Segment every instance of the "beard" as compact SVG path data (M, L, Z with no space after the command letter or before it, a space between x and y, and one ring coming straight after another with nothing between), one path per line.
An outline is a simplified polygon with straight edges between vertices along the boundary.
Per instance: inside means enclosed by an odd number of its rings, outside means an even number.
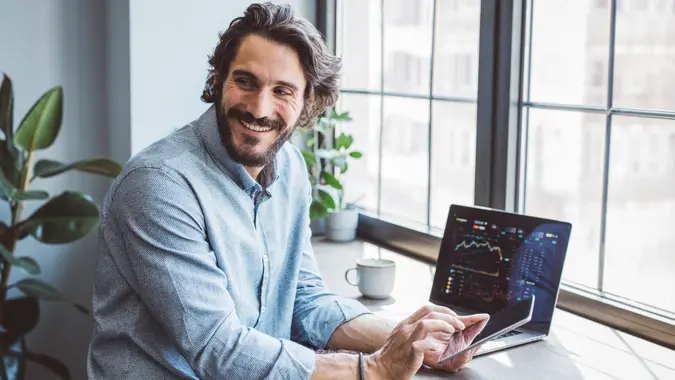
M249 167L262 167L272 163L277 153L283 145L291 136L293 128L287 128L286 123L280 120L265 118L260 118L256 119L252 114L245 112L241 106L233 106L226 110L219 98L216 109L216 116L222 144L223 144L229 156L236 162ZM229 123L230 119L240 120L250 124L279 131L277 138L263 153L256 153L256 148L261 142L258 137L247 134L242 134L242 140L237 147L235 142L232 127Z

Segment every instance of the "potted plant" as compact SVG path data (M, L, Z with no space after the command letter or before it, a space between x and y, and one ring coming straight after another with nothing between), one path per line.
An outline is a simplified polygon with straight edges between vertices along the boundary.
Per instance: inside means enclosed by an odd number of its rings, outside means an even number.
M64 364L52 357L31 351L26 345L25 337L39 322L39 300L54 301L64 301L71 304L80 312L89 315L87 307L71 302L54 287L34 277L28 277L10 284L11 269L15 268L31 275L38 275L42 272L37 261L17 251L17 242L30 237L46 244L66 244L86 236L98 222L98 208L89 194L69 190L51 197L46 191L28 189L31 182L38 178L48 178L72 170L116 177L121 171L121 165L107 158L88 159L66 164L54 160L42 159L34 163L34 152L50 147L57 138L61 126L63 110L63 90L61 86L54 87L42 95L20 122L15 133L13 121L13 92L11 79L5 73L0 86L0 129L4 135L0 139L0 198L8 204L10 212L10 221L0 221L0 264L2 268L0 279L0 350L1 354L0 379L23 379L27 360L41 364L62 378L70 378L69 370ZM24 202L45 201L31 215L24 216ZM7 292L15 288L22 296L10 299Z
M348 122L352 120L348 112L339 113L332 109L326 116L320 117L312 129L307 132L306 141L306 148L302 153L307 165L309 178L313 189L313 199L310 209L310 219L314 222L318 220L325 220L325 235L328 240L337 241L349 241L355 239L358 220L358 211L352 207L352 203L347 203L344 197L344 175L349 169L349 160L362 158L362 153L352 149L353 137L349 134L342 132L335 137L334 131L337 123ZM334 136L334 141L330 141L330 136Z

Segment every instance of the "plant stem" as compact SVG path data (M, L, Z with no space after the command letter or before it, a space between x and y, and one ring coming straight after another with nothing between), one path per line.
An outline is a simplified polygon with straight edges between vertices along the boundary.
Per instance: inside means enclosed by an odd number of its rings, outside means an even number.
M19 232L16 228L17 224L21 221L21 216L23 209L23 201L13 201L11 204L11 224L9 228L9 233L6 241L1 242L4 244L11 254L14 254ZM11 266L9 263L5 262L3 266L0 288L0 321L1 321L3 309L7 294L8 286L11 270ZM24 161L24 166L21 171L21 177L20 190L24 192L27 188L30 180L33 155L33 151L29 151L27 157Z

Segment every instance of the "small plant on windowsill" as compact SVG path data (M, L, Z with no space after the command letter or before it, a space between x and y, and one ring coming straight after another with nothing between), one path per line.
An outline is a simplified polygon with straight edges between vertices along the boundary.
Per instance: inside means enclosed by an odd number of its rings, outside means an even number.
M326 116L320 117L312 129L301 132L305 134L307 148L302 152L307 166L309 178L313 191L313 199L310 209L310 220L315 221L325 218L325 228L326 238L333 241L349 241L354 239L358 222L358 212L354 206L355 202L346 202L345 197L345 175L349 168L349 161L362 158L362 153L352 148L354 139L352 135L342 132L334 138L333 144L329 144L338 123L353 121L348 111L340 113L331 109Z
M10 209L10 221L0 221L0 264L2 268L0 280L0 379L24 379L27 360L42 365L64 379L70 379L69 369L55 358L31 351L26 345L26 337L35 327L39 321L39 300L71 303L79 311L88 315L89 311L84 306L71 302L53 286L35 277L27 277L10 284L11 269L17 269L34 276L41 274L41 269L37 261L29 256L21 254L18 244L22 239L31 238L45 244L68 244L86 236L98 222L98 207L87 193L67 191L52 197L46 191L28 189L33 180L40 178L49 178L71 170L96 174L114 178L121 172L122 166L107 158L99 157L66 164L55 160L43 159L34 162L34 152L50 147L54 143L60 130L63 112L63 90L61 86L54 87L43 94L21 121L15 134L13 126L13 92L11 79L5 73L0 84L0 180L0 200L6 201ZM31 215L24 216L24 202L45 201ZM7 292L13 288L23 295L10 299Z

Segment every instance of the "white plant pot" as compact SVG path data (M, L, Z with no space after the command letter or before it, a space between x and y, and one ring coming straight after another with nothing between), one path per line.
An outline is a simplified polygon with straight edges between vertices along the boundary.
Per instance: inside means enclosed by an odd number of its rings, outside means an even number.
M354 240L356 237L356 232L358 224L358 219L359 215L358 210L352 209L343 210L330 212L326 220L325 236L327 240L338 242L346 242Z

